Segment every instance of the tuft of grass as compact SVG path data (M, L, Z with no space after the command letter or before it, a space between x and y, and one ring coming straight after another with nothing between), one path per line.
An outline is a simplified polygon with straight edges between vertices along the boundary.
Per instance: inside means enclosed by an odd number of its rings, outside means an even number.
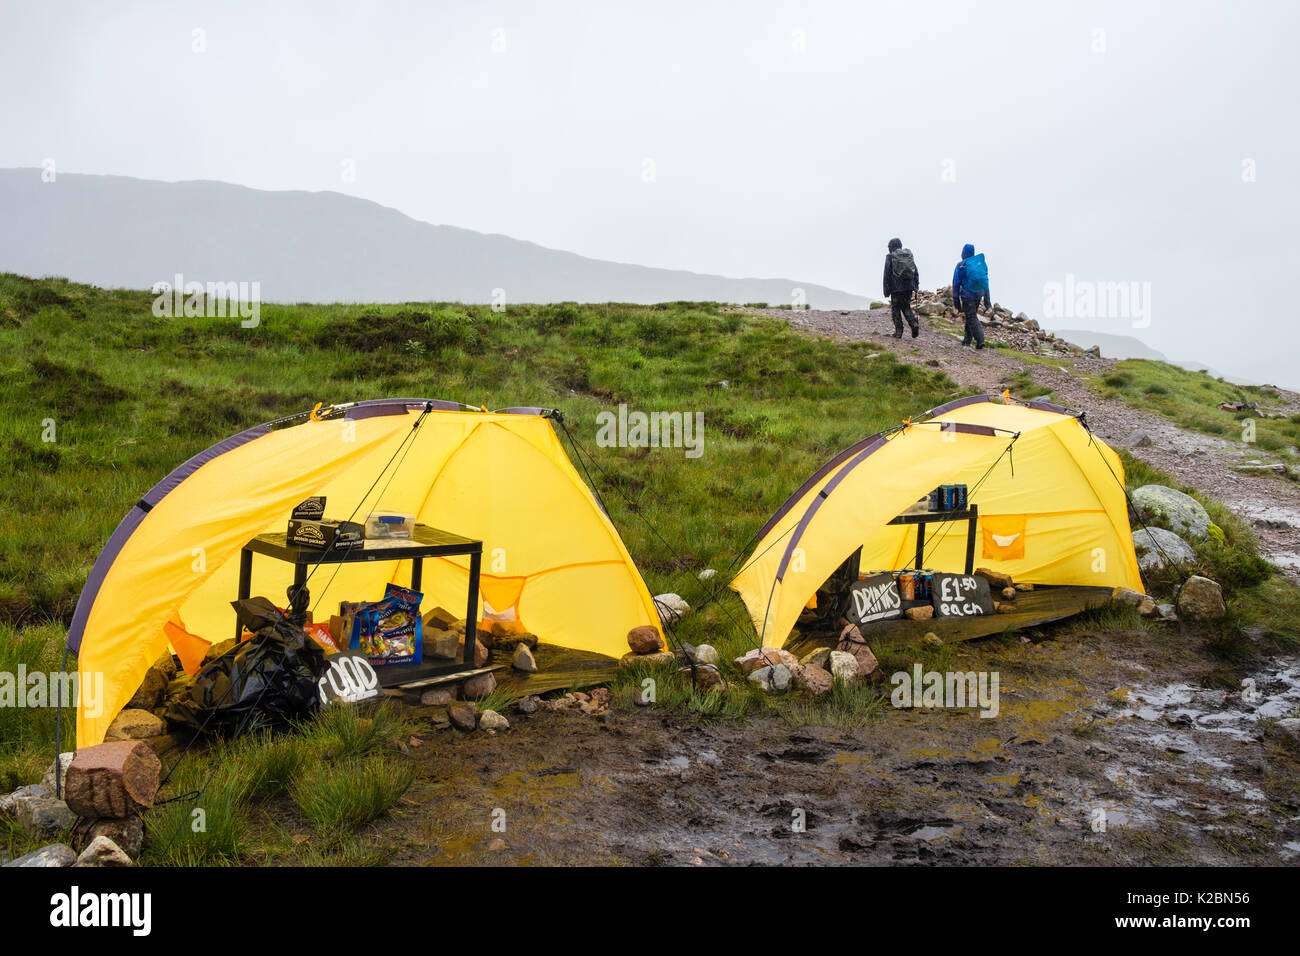
M353 759L331 764L314 765L296 778L291 790L292 798L307 819L328 842L339 841L366 824L388 812L399 800L414 779L415 769L409 761L390 757L365 761Z

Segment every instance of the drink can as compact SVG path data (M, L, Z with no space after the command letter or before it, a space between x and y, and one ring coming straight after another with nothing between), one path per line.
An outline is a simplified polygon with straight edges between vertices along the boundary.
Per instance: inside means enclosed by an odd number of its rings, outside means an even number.
M965 510L967 506L967 486L964 484L958 484L954 486L955 499L953 505L954 510Z
M942 486L936 488L930 493L929 500L929 511L934 512L944 510L943 499L943 491Z
M898 582L901 600L910 601L915 600L915 574L911 572L903 572L899 575Z

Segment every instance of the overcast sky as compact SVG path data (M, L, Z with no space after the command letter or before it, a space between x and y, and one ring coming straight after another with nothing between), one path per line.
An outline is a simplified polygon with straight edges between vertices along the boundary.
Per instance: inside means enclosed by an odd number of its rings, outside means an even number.
M0 166L35 166L53 158L58 170L170 180L215 179L268 189L336 190L377 201L427 221L504 234L600 258L737 276L783 276L878 296L886 240L897 234L915 251L925 287L947 283L965 241L987 254L994 298L1013 309L1044 318L1051 283L1135 283L1138 294L1118 316L1046 316L1049 326L1136 335L1174 359L1196 359L1237 375L1298 385L1295 281L1300 270L1296 44L1300 5L1290 2L819 2L381 3L37 3L0 0Z

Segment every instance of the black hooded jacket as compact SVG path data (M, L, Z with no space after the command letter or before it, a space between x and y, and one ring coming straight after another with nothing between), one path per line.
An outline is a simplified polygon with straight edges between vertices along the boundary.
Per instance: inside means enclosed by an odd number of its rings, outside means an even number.
M902 280L897 278L893 275L892 262L893 253L903 247L900 239L895 238L890 240L884 268L883 290L886 298L890 297L895 293L908 293L917 291L919 287L919 265L916 269L916 273L911 281Z

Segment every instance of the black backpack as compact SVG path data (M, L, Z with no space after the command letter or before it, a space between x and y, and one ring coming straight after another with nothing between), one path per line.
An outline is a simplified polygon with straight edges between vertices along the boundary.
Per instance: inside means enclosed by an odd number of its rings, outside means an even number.
M893 277L905 283L915 282L917 274L913 255L909 249L903 248L891 253L891 268Z

